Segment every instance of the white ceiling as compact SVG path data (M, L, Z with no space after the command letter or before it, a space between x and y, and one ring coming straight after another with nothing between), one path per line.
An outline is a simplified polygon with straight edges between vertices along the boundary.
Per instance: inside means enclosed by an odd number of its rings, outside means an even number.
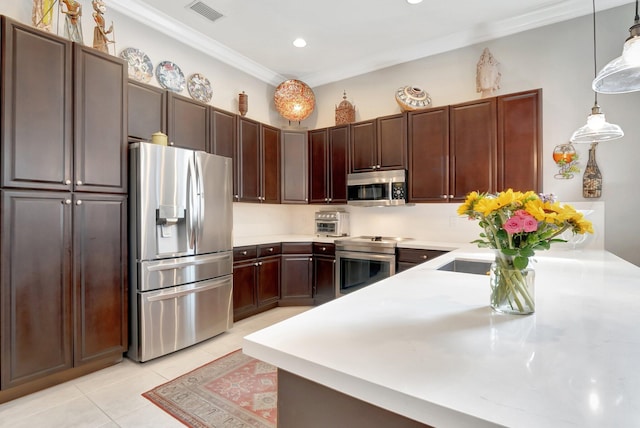
M108 7L183 41L209 55L238 68L274 86L289 78L299 79L314 87L401 63L588 14L592 12L592 2L588 0L427 0L413 6L401 0L198 0L221 14L222 18L212 22L189 8L195 0L106 0ZM602 10L634 2L627 0L596 0L596 9ZM308 43L306 48L296 48L291 44L296 37L303 37ZM633 24L634 6L629 6L629 27Z

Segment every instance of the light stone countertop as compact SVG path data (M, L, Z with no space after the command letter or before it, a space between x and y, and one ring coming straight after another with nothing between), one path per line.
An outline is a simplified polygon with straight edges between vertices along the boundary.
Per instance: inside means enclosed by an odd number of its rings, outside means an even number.
M451 252L377 283L245 337L243 347L245 353L295 374L397 413L436 427L630 427L640 427L640 269L608 252L596 250L549 251L536 253L536 313L528 316L497 314L490 309L487 276L438 271L438 267L455 258L492 260L493 254L489 251L466 247Z
M257 245L284 242L317 242L332 243L339 239L347 239L351 236L343 237L329 237L313 235L263 235L261 236L252 236L234 237L233 243L235 247L251 245ZM467 244L408 239L408 240L399 242L398 247L407 248L442 250L449 251L468 246Z

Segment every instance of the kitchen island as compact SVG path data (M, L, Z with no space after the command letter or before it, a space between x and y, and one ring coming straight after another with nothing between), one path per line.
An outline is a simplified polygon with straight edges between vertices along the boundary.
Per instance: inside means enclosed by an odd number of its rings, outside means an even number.
M489 286L487 276L443 271L436 269L454 259L491 260L493 253L473 248L457 250L246 337L243 346L244 353L279 367L284 383L281 388L293 388L298 380L355 398L356 402L374 406L425 425L437 427L638 427L640 421L640 269L608 252L596 250L550 251L538 253L533 264L536 271L536 313L528 316L506 315L493 312L489 306ZM297 391L300 407L287 413L285 425L315 413L314 418L333 417L312 401L304 405L305 388ZM365 426L382 426L374 422Z

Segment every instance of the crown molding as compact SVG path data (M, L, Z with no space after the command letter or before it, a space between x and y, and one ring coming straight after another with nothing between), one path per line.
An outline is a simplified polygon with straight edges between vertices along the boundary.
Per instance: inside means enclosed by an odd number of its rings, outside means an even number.
M287 78L246 57L205 35L189 28L175 19L137 0L108 0L109 7L129 17L146 26L162 33L174 39L178 40L207 55L223 62L270 85L276 86Z

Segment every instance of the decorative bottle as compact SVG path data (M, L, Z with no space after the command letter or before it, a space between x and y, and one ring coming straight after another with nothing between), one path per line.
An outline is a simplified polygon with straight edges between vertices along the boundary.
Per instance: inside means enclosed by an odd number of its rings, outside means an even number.
M601 197L602 189L602 175L597 165L595 156L597 143L593 143L589 150L589 156L583 177L583 198L597 198Z

